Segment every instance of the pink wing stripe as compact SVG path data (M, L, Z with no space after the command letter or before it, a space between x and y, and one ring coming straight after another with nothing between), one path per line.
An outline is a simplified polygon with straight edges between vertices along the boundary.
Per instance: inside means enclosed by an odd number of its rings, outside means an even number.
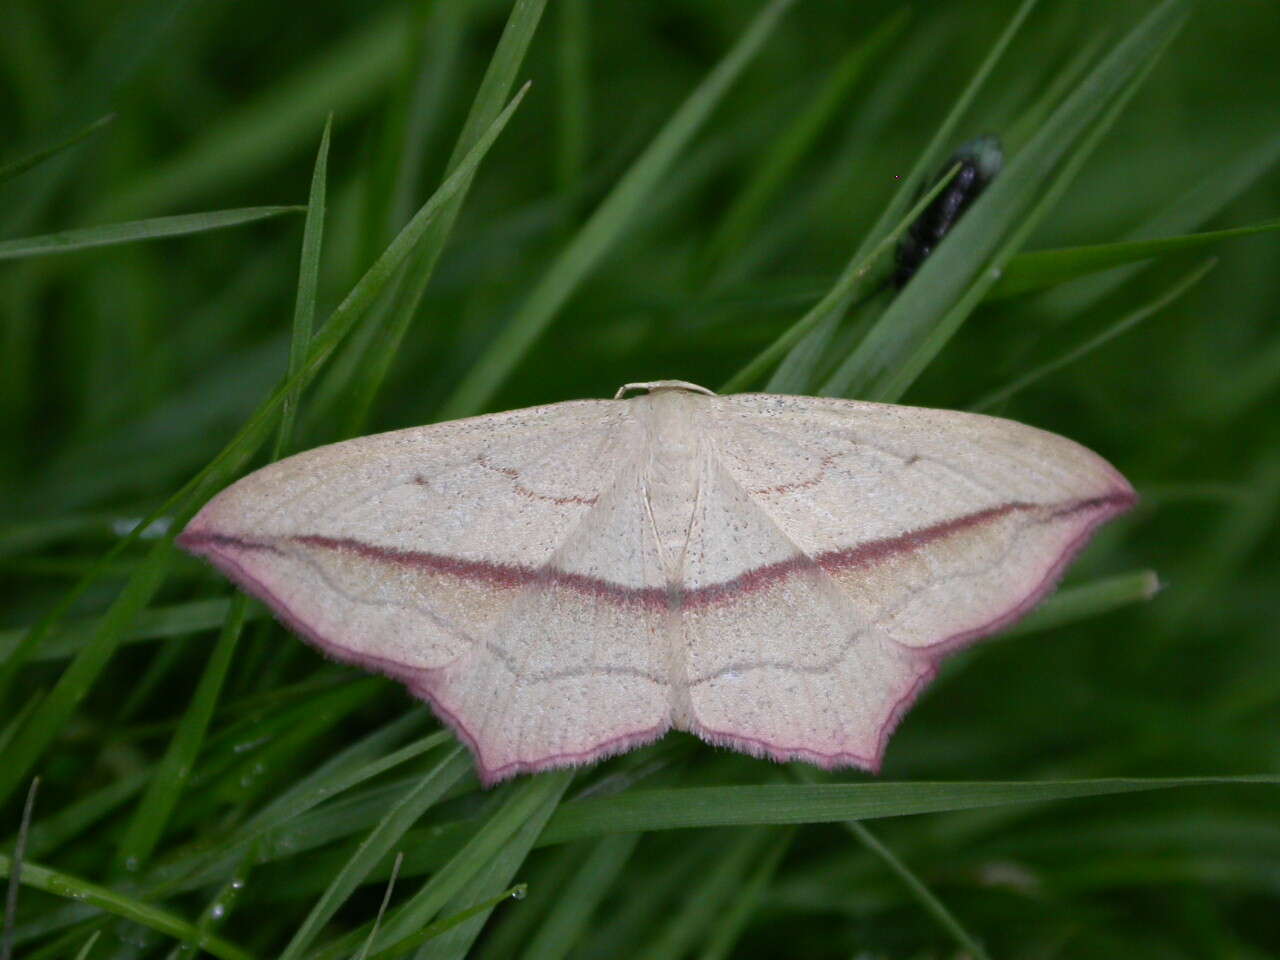
M534 568L521 565L471 560L428 552L402 550L369 544L353 539L308 535L288 537L289 542L311 547L351 553L375 562L405 566L482 583L498 588L516 588L537 584L554 585L614 603L660 609L714 605L768 587L798 570L810 570L814 564L829 571L878 564L898 555L914 552L949 536L1017 512L1043 512L1047 521L1095 511L1110 517L1132 506L1135 498L1128 490L1052 506L1013 502L975 512L889 538L872 541L812 557L799 556L750 570L731 580L690 590L676 597L664 587L632 587L585 575L565 572L548 567ZM205 553L209 548L228 547L239 550L275 552L277 548L270 543L203 530L188 530L178 539L181 546L194 553Z

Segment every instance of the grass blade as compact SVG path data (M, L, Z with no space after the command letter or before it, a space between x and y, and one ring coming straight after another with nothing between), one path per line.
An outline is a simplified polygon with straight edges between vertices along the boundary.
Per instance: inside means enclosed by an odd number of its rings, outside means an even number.
M1248 226L1148 240L1135 240L1116 243L1035 251L1019 254L1009 261L999 280L985 296L988 301L1011 298L1038 291L1097 272L1181 251L1199 249L1222 240L1268 232L1280 229L1280 220L1272 220Z
M61 99L67 105L59 111L52 128L60 133L80 127L96 116L108 112L118 91L137 77L152 59L166 49L166 39L171 42L182 15L191 4L191 0L145 0L121 10L108 27L96 36L87 56L82 56L77 70ZM27 182L17 209L6 217L5 232L21 232L40 217L65 181L78 167L78 155L64 153L54 158Z
M945 905L936 897L916 874L862 824L856 821L850 821L845 826L900 879L919 903L955 941L959 947L977 960L992 960L986 950L963 926Z
M186 889L212 881L237 859L253 849L257 851L256 862L269 862L279 850L303 851L311 845L298 835L297 825L305 814L329 799L354 788L446 742L450 736L446 731L436 732L384 756L373 754L387 742L403 732L407 720L418 726L426 719L422 714L410 714L349 748L281 794L224 840L217 855L200 852L168 862L147 878L157 888Z
M397 943L378 952L371 960L390 960L390 958L401 956L426 942L439 936L469 920L482 914L486 914L507 900L523 900L528 890L525 885L519 884L494 897L466 909L458 913L433 922L416 933L406 937Z
M46 160L78 144L110 124L115 118L115 114L108 114L94 121L75 133L55 144L39 149L0 166L0 183L16 177Z
M776 785L637 790L619 796L570 802L562 806L551 820L539 842L544 845L615 833L695 827L829 822L928 813L1217 784L1280 785L1280 774L1170 778L1110 778L1033 782L1000 782L902 783L882 782L816 785Z
M201 932L197 927L176 915L153 905L71 875L32 863L27 863L23 865L21 881L26 886L93 906L167 935L205 951L221 960L253 960L251 954L232 943L214 935ZM0 855L0 876L10 877L14 864L7 856Z
M381 950L410 936L444 911L454 908L458 912L508 886L509 882L500 883L491 891L487 885L491 868L501 868L509 858L516 858L512 870L523 860L571 779L571 773L559 772L537 776L515 784L500 807L485 819L463 847L445 864L407 901L398 907L388 919L375 943L375 949ZM356 931L319 952L315 960L338 960L349 953L362 931ZM443 948L438 943L434 948L443 953Z
M119 863L127 870L136 871L149 859L165 829L192 770L210 724L242 630L250 600L240 593L231 600L224 626L189 707L183 714L176 732L121 841L118 852ZM331 118L325 125L315 163L304 226L288 375L288 379L295 380L307 357L313 328L324 223L328 157L332 123ZM278 459L289 446L301 384L285 396L272 459Z
M1280 453L1269 447L1250 468L1250 473L1245 482L1250 494L1230 508L1204 536L1205 543L1195 557L1195 565L1170 595L1160 612L1167 627L1163 633L1149 635L1148 642L1153 648L1147 656L1154 656L1157 649L1176 640L1192 627L1199 609L1225 588L1234 570L1267 538L1280 509Z
M36 795L39 787L39 777L33 779L28 790L15 843L11 869L9 873L3 916L3 932L0 936L0 960L12 960L14 931L16 923L17 909L22 867L26 856L26 850Z
M409 263L404 270L390 309L390 326L384 333L371 335L365 358L359 365L360 377L351 400L343 435L350 436L361 433L377 392L381 387L401 346L409 325L417 311L471 184L469 176L423 236ZM500 111L509 94L543 14L546 0L516 0L448 163L447 173L452 173Z
M76 955L75 960L87 960L93 948L101 934L101 930L95 930L81 948Z
M171 216L75 229L46 235L0 241L0 260L70 252L94 247L107 246L178 236L182 236L247 224L282 215L301 212L307 208L299 206L264 206Z
M119 845L118 861L126 870L136 871L150 858L186 785L210 722L241 633L248 599L241 594L232 601L226 622L192 699L191 706L184 712L177 731L138 805Z
M1223 211L1231 202L1274 167L1280 159L1280 137L1271 129L1266 135L1239 157L1207 174L1197 174L1192 185L1123 237L1125 242L1141 242L1181 234L1202 224ZM1044 306L1051 313L1069 316L1084 310L1125 283L1140 268L1130 264L1117 267L1108 272L1046 294Z
M532 807L520 821L517 830L495 855L491 856L444 908L446 912L456 913L478 900L491 898L498 892L510 886L514 877L538 839L573 777L573 771L563 770L540 775L531 783L523 785L521 790ZM415 960L463 960L470 954L472 945L486 924L492 907L448 932L430 948L419 951Z
M999 635L1006 638L1025 635L1055 628L1103 614L1127 605L1151 600L1162 587L1155 571L1143 570L1100 579L1081 585L1061 589L1014 626Z
M226 619L230 598L217 598L152 608L141 614L122 640L125 644L145 642L149 640L176 637L217 628ZM86 644L100 623L98 617L71 621L48 638L32 656L33 662L55 660L72 656ZM9 656L25 639L29 632L27 627L0 631L0 662ZM265 609L255 608L247 613L247 619L254 620L266 616Z
M281 960L294 960L304 955L322 928L379 861L391 851L402 836L452 785L470 769L470 761L462 747L457 745L392 808L368 836L343 868L334 877L323 895L310 912L281 955Z
M1119 319L1094 336L1052 360L1030 370L1010 383L987 394L972 405L970 409L980 412L989 410L1005 402L1017 393L1040 380L1077 361L1166 308L1199 282L1218 262L1212 259L1200 264L1157 297Z
M381 921L386 912L392 896L400 867L403 861L403 852L399 852L393 864L391 875L387 883L385 891L368 938L365 942L355 960L366 960L369 951L380 927Z
M380 120L381 129L370 151L369 166L361 186L360 239L356 262L371 262L411 215L418 202L427 145L441 117L441 109L449 98L469 9L465 2L415 5L398 57L402 62Z
M290 352L288 375L290 380L296 379L306 360L310 346L315 318L326 206L328 157L332 130L332 114L325 124L314 167L303 235ZM294 422L303 384L299 382L284 397L281 408L281 419L272 456L273 460L282 458L291 444Z
M622 234L750 60L759 51L793 0L771 0L732 48L675 113L547 271L507 326L491 343L440 410L439 418L446 420L476 414L488 404L504 380L553 319L562 306Z

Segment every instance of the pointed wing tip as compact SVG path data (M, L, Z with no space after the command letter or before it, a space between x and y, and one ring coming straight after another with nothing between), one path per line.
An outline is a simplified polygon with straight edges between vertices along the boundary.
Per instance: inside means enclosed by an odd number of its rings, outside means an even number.
M189 554L196 556L205 556L209 551L209 535L204 531L194 528L194 520L173 540L177 546Z
M1139 502L1138 495L1123 477L1116 473L1120 483L1104 494L1079 500L1064 508L1060 515L1077 518L1070 536L1060 550L1055 561L1018 601L981 626L970 629L916 649L935 664L947 655L1009 628L1041 603L1056 587L1070 565L1091 540L1101 526L1134 508Z

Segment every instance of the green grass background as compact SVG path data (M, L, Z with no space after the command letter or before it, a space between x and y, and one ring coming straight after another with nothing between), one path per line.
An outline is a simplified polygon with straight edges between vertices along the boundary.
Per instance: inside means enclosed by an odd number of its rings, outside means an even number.
M0 38L0 864L13 881L2 950L15 957L941 957L1269 957L1280 953L1280 738L1277 535L1280 246L1278 19L1270 3L1086 0L825 3L722 0L446 0L363 4L189 0L10 0ZM1136 483L1143 505L1104 531L1043 610L1010 634L956 656L894 737L881 778L751 760L678 736L592 768L479 789L464 751L394 684L325 662L168 540L209 494L269 456L371 431L534 403L610 395L623 382L655 378L984 409L1069 435L1106 455ZM1007 170L899 298L874 293L918 189L965 139L991 131L1006 141Z

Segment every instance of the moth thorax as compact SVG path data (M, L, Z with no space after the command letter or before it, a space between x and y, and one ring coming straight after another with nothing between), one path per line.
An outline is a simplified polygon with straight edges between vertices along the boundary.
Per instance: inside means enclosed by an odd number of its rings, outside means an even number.
M683 556L693 523L699 472L699 449L698 435L692 424L694 403L690 402L691 395L682 391L661 391L650 395L648 426L648 455L645 481L649 508L662 554L671 576L678 579L681 574Z

